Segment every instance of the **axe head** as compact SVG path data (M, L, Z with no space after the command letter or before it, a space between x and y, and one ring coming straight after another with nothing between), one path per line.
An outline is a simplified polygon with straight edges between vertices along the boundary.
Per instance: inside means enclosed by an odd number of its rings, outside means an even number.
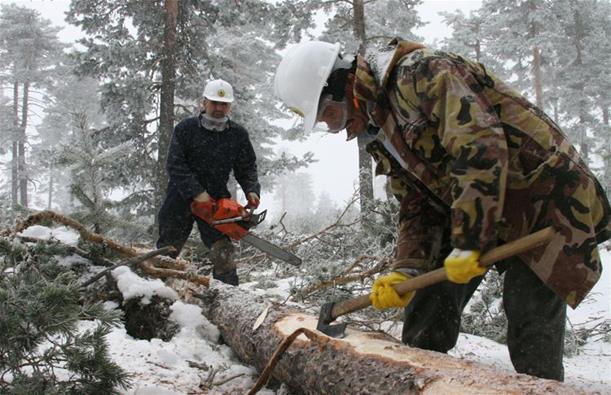
M334 303L330 302L324 304L321 308L318 322L317 326L317 330L331 337L338 338L344 337L347 324L343 323L332 325L331 324L335 319L332 314Z

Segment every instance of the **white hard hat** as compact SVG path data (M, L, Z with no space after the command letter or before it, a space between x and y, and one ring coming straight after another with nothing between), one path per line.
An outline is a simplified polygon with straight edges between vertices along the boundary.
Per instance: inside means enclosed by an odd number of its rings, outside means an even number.
M340 46L338 42L334 44L318 41L308 41L297 45L290 48L281 61L276 71L274 84L275 94L294 112L304 117L304 127L306 132L311 131L316 121L319 100L322 91L338 57Z
M221 79L217 79L208 82L205 86L203 94L204 98L214 101L221 102L232 103L234 100L233 88L229 83Z

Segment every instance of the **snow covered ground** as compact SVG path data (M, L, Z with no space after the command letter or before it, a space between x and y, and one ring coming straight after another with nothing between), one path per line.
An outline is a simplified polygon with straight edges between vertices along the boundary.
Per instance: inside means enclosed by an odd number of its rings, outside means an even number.
M121 393L132 395L159 395L204 393L215 394L242 394L247 392L257 380L258 374L254 369L239 362L229 347L219 344L219 330L204 318L199 307L181 302L172 290L164 286L160 280L135 279L127 268L118 268L112 274L117 278L123 293L132 297L150 298L154 293L175 299L170 318L181 326L180 332L167 342L157 339L149 341L135 339L127 335L124 327L115 328L108 337L112 359L133 375L133 386ZM564 360L566 382L587 391L603 394L611 394L611 342L592 341L582 348L579 354ZM576 326L597 317L611 320L611 252L602 248L604 274L589 298L576 310L569 309L569 320ZM457 346L449 353L455 357L476 361L510 371L513 371L506 346L481 337L461 334ZM64 228L51 229L39 226L35 226L26 230L25 235L40 238L55 238L69 244L76 245L77 235ZM277 287L258 291L284 298L288 296L288 280L282 280ZM92 326L91 322L83 321L80 325L84 331ZM259 394L278 394L282 392L264 389ZM252 289L252 284L242 284L241 287ZM107 308L117 308L114 304L108 303ZM400 333L400 328L395 328L396 333Z

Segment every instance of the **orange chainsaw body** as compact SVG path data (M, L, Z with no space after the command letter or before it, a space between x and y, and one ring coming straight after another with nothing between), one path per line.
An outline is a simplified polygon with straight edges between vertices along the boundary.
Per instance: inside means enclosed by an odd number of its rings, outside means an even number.
M250 228L259 224L265 218L265 214L254 214L248 211L244 206L232 199L223 198L216 201L216 209L212 218L212 225L220 232L235 240L239 240L245 236ZM229 220L236 220L232 222L226 222Z

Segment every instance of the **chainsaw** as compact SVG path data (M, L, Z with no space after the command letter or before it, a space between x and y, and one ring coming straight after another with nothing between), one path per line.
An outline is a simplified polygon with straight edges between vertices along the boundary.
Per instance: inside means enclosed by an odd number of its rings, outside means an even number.
M273 244L252 234L249 230L261 223L266 217L267 209L260 213L254 213L254 208L245 207L241 205L234 199L223 198L216 201L216 207L211 219L202 218L222 233L234 240L238 241L242 241L274 257L295 266L300 266L302 261L299 257L289 252L284 250Z

